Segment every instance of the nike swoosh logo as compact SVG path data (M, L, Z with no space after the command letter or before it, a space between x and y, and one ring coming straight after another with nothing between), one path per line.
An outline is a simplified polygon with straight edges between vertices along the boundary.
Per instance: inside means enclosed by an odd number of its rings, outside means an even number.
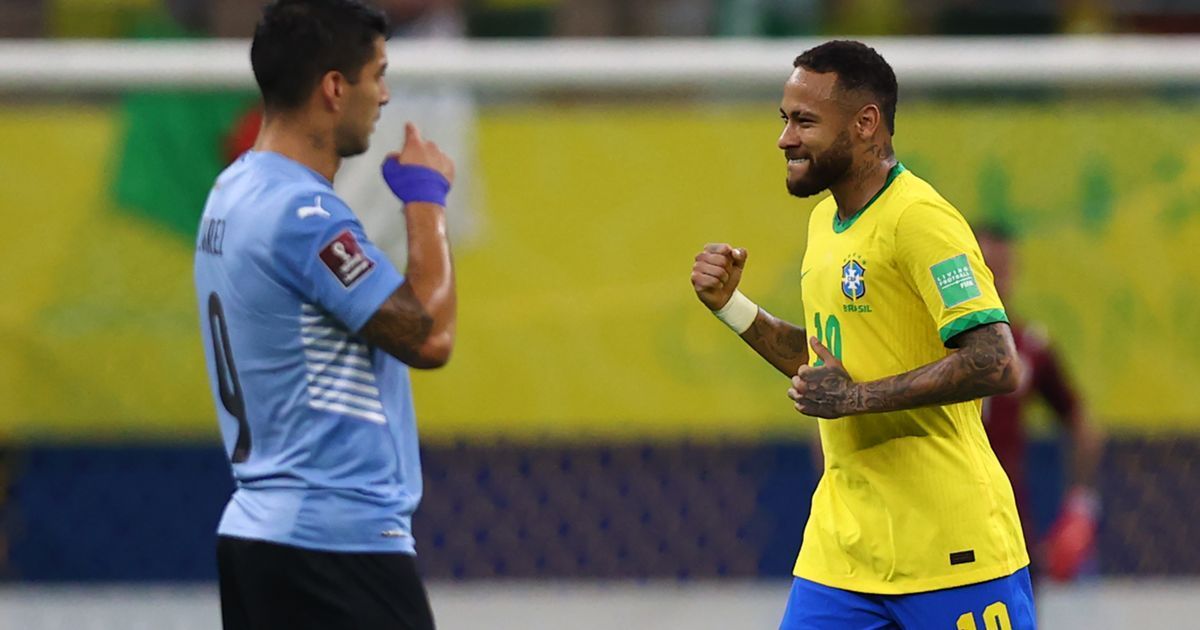
M803 270L800 277L801 282L811 269L809 270Z

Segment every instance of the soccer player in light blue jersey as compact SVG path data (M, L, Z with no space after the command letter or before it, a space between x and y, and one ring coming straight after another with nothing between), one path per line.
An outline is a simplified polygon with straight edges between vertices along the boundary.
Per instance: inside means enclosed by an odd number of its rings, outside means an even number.
M454 343L456 291L445 227L444 202L454 176L454 163L410 124L401 150L384 161L383 180L403 203L409 254L403 275L367 237L353 211L335 194L331 184L343 158L364 152L381 108L388 100L384 16L356 0L279 0L265 8L251 47L252 64L266 110L257 145L219 175L206 204L197 241L194 275L208 372L224 441L237 487L219 523L217 551L223 622L226 629L277 628L433 629L432 613L415 565L411 520L422 494L421 468L408 368L431 369L446 364Z

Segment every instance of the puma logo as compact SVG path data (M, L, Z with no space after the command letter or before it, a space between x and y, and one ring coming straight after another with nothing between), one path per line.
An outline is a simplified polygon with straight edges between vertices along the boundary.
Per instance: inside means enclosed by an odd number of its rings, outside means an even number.
M317 195L315 199L315 206L310 206L300 207L297 211L297 215L301 220L311 216L319 216L326 219L332 215L330 213L321 207L321 196Z

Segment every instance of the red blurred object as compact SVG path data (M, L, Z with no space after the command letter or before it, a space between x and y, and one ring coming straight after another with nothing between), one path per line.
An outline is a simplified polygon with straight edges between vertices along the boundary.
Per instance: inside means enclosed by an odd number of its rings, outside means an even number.
M261 107L255 106L240 117L226 137L224 143L224 156L226 165L231 163L244 152L252 148L257 139L262 124L263 114Z
M1058 519L1052 525L1046 537L1043 548L1044 566L1047 574L1051 579L1061 582L1071 581L1078 576L1081 568L1094 552L1096 538L1099 501L1094 490L1088 488L1076 487L1069 491Z

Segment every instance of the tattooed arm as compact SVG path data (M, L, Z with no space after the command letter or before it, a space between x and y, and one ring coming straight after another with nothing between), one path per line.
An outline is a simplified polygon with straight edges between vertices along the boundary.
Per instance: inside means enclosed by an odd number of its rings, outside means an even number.
M369 343L382 349L414 368L427 369L441 367L448 362L454 343L456 323L456 288L443 204L425 200L409 199L393 186L393 192L403 201L407 233L408 256L404 282L367 322L360 333ZM455 171L454 162L433 143L424 139L415 125L406 123L404 145L399 152L390 153L387 158L403 165L416 165L435 170L443 176L448 184L453 184Z
M808 415L826 418L837 418L850 415L882 412L967 401L993 395L1009 393L1016 389L1019 381L1019 362L1010 329L1006 323L991 323L964 332L952 338L956 351L938 361L902 374L870 382L854 382L839 361L814 338L810 340L814 351L826 363L820 367L803 366L793 378L793 386L788 392L797 410Z
M380 348L414 368L429 369L440 367L448 362L453 347L456 322L456 291L443 207L434 203L414 202L405 205L405 215L408 228L408 261L405 280L368 321L359 334L371 344Z
M751 327L741 334L741 338L764 359L786 376L794 376L800 368L808 363L808 353L805 330L774 316L761 307Z

